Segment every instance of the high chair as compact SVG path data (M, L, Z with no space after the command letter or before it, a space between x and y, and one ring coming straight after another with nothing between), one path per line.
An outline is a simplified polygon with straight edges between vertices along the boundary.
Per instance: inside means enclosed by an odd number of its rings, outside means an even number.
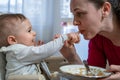
M47 80L60 80L60 79L57 75L58 70L59 72L59 68L60 66L68 64L67 60L63 57L61 56L53 56L51 57L50 57L46 59L42 62L41 61L40 65L43 71L43 73L45 76ZM15 76L11 76L10 75L9 80L39 80L39 75L13 75Z

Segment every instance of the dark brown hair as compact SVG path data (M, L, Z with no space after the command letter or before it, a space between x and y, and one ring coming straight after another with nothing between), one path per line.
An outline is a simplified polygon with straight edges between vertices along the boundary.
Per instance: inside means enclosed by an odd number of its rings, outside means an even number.
M97 6L95 7L99 9L100 8L103 6L104 2L106 2L106 1L110 3L112 7L112 11L114 15L115 14L119 21L120 19L120 0L87 0L93 3L95 4L93 5Z

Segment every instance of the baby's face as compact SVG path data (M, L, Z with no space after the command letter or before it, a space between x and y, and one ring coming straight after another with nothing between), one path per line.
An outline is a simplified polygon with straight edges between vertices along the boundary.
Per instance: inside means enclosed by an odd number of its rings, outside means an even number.
M33 30L32 32L32 27L29 21L30 20L25 20L25 21L21 23L18 27L19 27L19 30L16 36L17 45L18 44L23 44L29 46L33 46L35 44L35 40L36 34Z

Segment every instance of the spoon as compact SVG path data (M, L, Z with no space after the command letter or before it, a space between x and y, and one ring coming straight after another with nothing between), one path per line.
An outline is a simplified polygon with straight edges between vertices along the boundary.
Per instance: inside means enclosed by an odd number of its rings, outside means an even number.
M94 76L94 75L91 71L89 67L88 62L85 60L83 60L84 65L86 69L86 74L89 75Z

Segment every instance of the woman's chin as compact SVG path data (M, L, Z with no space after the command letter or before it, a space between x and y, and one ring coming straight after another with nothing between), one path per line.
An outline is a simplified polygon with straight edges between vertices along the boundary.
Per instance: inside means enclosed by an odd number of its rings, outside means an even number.
M89 40L93 38L93 36L87 35L85 36L84 34L84 39L87 40Z
M88 38L84 37L85 40L90 40L90 38Z

